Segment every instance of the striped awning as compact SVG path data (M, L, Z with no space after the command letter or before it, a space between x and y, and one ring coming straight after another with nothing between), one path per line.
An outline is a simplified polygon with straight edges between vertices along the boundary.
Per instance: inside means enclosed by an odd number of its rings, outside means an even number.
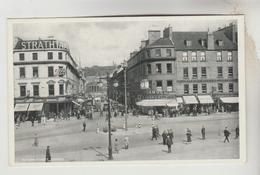
M220 100L224 103L239 103L239 98L237 97L221 97Z
M177 97L176 99L178 103L181 103L179 104L183 103L183 101L182 97Z
M198 99L200 104L210 104L214 103L214 102L211 96L209 95L198 95Z
M20 112L27 111L29 104L30 103L18 103L20 104L16 104L14 110L16 112Z
M198 102L195 96L183 96L184 103L187 104L198 104Z
M43 103L30 103L30 105L28 111L42 111L43 105Z

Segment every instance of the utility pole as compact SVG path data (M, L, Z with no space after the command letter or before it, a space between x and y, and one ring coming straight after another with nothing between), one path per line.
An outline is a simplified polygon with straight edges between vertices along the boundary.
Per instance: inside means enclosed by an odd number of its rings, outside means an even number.
M109 141L108 150L108 156L109 154L108 160L113 160L112 152L112 148L111 133L111 119L110 121L111 117L110 105L109 92L109 73L107 73L107 95L108 111L108 137Z

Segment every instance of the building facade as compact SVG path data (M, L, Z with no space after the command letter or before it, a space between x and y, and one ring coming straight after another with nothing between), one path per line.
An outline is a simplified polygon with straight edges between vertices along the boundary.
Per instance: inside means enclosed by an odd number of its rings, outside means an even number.
M30 106L26 109L29 111L36 111L41 109L34 109L30 107L35 103L43 107L43 110L46 116L51 112L57 113L61 111L68 112L72 109L73 104L72 103L74 97L79 93L80 87L80 75L78 71L76 63L71 55L68 44L62 41L52 39L42 40L43 39L35 40L24 40L17 38L13 49L14 81L14 92L15 106L15 111L20 112L22 109L17 109L19 105L21 106L25 104Z
M212 32L207 31L199 32L180 32L172 31L172 27L164 28L162 36L160 30L154 30L148 31L148 40L141 41L140 49L130 54L130 58L127 63L127 92L129 93L128 102L130 106L135 106L137 102L146 99L166 99L164 98L175 99L179 97L194 95L192 96L209 95L216 101L222 97L233 97L238 96L238 66L237 33L236 24L231 24L227 27L221 28ZM142 88L140 85L143 80L149 81L149 88Z

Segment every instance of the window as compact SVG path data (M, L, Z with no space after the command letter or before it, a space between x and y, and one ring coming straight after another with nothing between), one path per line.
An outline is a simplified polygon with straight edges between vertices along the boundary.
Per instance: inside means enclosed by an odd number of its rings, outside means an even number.
M52 52L48 52L48 59L51 60L53 59L53 53Z
M189 84L184 84L184 94L189 94Z
M220 83L218 85L218 92L223 93L223 85L224 84Z
M39 85L33 85L33 95L35 96L39 96Z
M54 91L54 85L53 84L49 84L48 87L49 92L49 96L51 96L55 94Z
M207 93L207 84L202 84L202 93Z
M147 73L150 74L151 74L151 64L147 64Z
M228 54L227 59L227 61L233 61L232 52L230 51L226 54Z
M218 40L218 46L223 46L224 44L223 40Z
M186 47L187 46L191 46L192 45L192 41L190 40L185 40Z
M192 61L197 61L197 53L196 52L192 52Z
M36 78L38 77L38 67L33 67L33 77Z
M189 78L188 71L188 67L184 67L186 68L183 68L183 77L184 79L188 79Z
M228 77L233 77L233 67L228 67Z
M25 78L25 67L20 67L20 78Z
M162 91L162 81L160 80L158 81L156 81L156 90L158 91Z
M20 53L19 55L19 59L20 61L24 61L25 60L25 56L24 53Z
M57 74L59 77L63 77L65 74L63 67L64 66L59 66L59 70L58 68L57 72L58 70Z
M167 80L167 89L168 93L169 91L173 91L173 84L172 80Z
M152 81L150 79L149 84L149 88L152 89Z
M171 63L167 63L166 68L167 66L167 73L172 73L172 64Z
M196 94L198 93L198 84L193 84L193 93Z
M223 77L223 68L221 67L217 67L218 76L219 78Z
M158 73L162 73L161 64L156 64L156 72Z
M32 53L32 56L33 60L38 60L38 54L36 53Z
M218 61L222 61L222 53L221 52L217 52L217 56L216 60Z
M229 83L229 93L233 93L234 92L234 88L233 83Z
M155 49L155 55L156 57L160 57L161 55L161 49Z
M207 74L206 67L201 67L201 74L202 78L206 78L207 76Z
M201 45L202 47L206 47L206 40L204 39L199 40L201 41Z
M166 49L166 55L167 57L171 57L172 56L171 49Z
M206 57L205 52L200 52L200 60L201 62L205 62L206 61Z
M197 77L197 67L193 67L192 70L192 78L196 79Z
M53 66L49 66L48 69L48 77L53 77L54 75L54 73Z
M63 84L59 84L59 93L60 95L64 95L64 85Z
M187 52L183 52L182 55L183 56L182 59L183 62L187 62L188 60L188 53Z
M20 96L26 96L26 86L20 86Z
M58 52L58 59L60 60L64 59L63 58L62 52Z
M150 50L145 51L147 52L147 56L149 59L150 55Z

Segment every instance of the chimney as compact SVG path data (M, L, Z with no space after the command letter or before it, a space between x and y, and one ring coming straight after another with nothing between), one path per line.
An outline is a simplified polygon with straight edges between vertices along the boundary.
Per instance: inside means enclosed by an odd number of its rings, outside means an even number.
M208 31L208 40L207 38L208 42L207 40L208 48L209 49L214 49L214 36L212 32Z
M168 38L172 39L172 28L170 25L169 27L165 28L163 32L163 38Z
M149 30L148 32L148 36L149 44L151 44L157 40L160 39L161 35L160 37L161 33L160 35L160 30Z
M144 49L142 48L146 47L146 40L142 40L141 43L140 49Z
M236 24L232 24L232 41L233 43L237 43L237 25Z

